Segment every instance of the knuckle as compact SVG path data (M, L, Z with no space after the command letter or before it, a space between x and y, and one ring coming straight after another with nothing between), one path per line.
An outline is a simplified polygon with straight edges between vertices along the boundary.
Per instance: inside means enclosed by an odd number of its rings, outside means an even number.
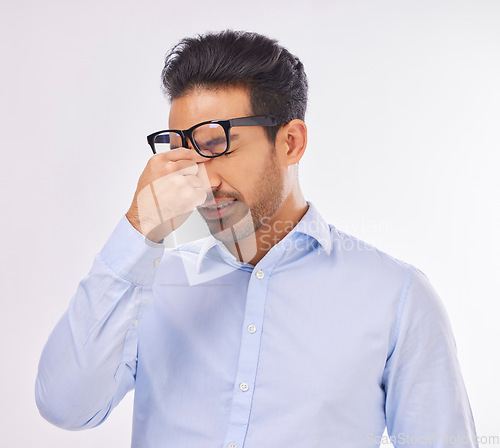
M150 157L148 161L148 165L153 166L159 166L166 162L165 158L165 154L161 153L157 153Z
M176 171L176 162L174 161L167 161L164 166L164 171L168 173L172 173Z

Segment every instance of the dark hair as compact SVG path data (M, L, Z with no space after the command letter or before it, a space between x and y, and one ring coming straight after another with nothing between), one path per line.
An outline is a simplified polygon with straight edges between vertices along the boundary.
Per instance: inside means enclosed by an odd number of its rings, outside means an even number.
M165 65L162 72L162 85L164 93L169 97L171 102L197 88L243 87L248 90L253 115L274 115L283 123L273 127L265 127L269 140L274 143L279 127L295 118L304 120L307 104L307 79L303 65L298 58L277 43L277 41L256 33L226 30L218 33L209 33L191 38L185 38L172 48L165 58Z

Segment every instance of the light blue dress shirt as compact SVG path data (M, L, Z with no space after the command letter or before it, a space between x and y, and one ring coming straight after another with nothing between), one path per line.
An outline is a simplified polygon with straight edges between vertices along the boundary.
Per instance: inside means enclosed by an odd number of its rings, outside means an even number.
M438 296L422 272L327 224L311 203L300 223L255 266L238 262L213 236L170 250L145 240L123 217L96 259L87 277L82 280L67 310L51 334L42 354L36 384L36 400L42 416L52 423L66 429L92 428L102 423L127 392L135 387L132 448L297 448L330 447L355 448L378 445L386 424L395 446L477 446L473 419L457 359L455 344L447 315Z

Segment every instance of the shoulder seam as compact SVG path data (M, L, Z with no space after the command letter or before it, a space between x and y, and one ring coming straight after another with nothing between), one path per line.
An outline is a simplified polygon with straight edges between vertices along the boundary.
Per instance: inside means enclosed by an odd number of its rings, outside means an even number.
M397 336L399 332L403 311L405 306L409 288L412 280L415 269L414 265L409 265L401 294L399 300L398 308L394 323L394 326L390 336L390 347L388 353L387 360L390 358L395 349L397 340Z

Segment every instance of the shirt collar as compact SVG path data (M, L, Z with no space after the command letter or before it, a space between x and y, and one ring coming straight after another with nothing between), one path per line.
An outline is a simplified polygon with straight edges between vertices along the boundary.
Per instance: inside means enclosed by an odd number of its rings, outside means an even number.
M328 256L331 251L332 240L328 223L325 221L311 201L307 201L309 208L299 222L279 244L283 241L292 239L293 234L297 233L306 235L316 240ZM200 273L202 265L212 252L216 251L216 247L219 246L219 250L233 258L221 242L211 235L204 240L199 253L197 263L197 271ZM231 265L250 266L246 263L240 263L235 258ZM227 260L227 256L222 257Z
M292 231L291 233L295 232L307 235L316 240L321 246L328 256L331 251L332 240L331 238L330 227L313 204L309 201L306 201L309 207L306 213Z

